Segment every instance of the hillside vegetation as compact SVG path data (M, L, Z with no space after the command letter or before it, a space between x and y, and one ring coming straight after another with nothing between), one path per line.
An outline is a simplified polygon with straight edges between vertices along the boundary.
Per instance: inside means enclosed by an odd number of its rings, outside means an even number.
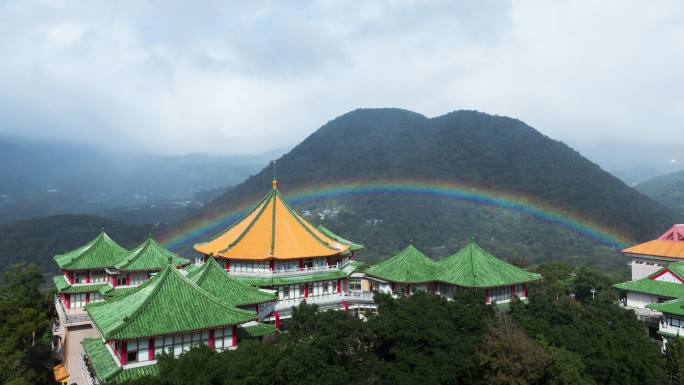
M440 180L504 192L547 204L604 226L634 241L648 240L670 226L675 218L671 211L626 185L563 143L550 139L519 120L471 111L458 111L434 118L399 109L363 109L348 113L327 123L278 161L279 189L285 194L311 184L336 184L361 180L394 179ZM483 245L504 257L518 256L536 262L560 258L582 260L605 266L622 266L625 262L615 251L578 237L574 233L504 210L445 199L386 194L351 196L325 199L297 207L315 212L324 208L335 208L340 212L337 217L325 219L326 225L344 236L368 245L363 256L369 259L385 257L403 247L410 240L437 257L454 251L465 243L470 236L476 236ZM269 190L272 168L266 168L204 208L202 212L219 211L255 202ZM369 218L383 220L374 224L367 224Z
M660 176L651 179L636 186L636 189L647 195L653 199L673 209L679 215L680 221L684 221L684 170Z

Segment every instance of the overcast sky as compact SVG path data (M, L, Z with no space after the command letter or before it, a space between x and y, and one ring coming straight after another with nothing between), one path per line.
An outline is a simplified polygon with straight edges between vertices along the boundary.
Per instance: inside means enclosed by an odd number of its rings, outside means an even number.
M618 158L639 157L633 152L643 149L663 162L675 163L684 146L684 2L680 1L397 1L250 1L246 2L210 1L0 1L0 134L82 141L111 148L170 153L205 151L224 153L252 153L295 144L330 119L359 107L402 107L433 117L457 109L471 109L519 118L553 138L561 140L605 163Z

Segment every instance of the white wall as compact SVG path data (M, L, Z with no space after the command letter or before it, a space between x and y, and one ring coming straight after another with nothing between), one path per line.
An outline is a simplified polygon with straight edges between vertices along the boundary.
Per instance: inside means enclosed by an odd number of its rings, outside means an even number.
M641 308L645 308L647 305L658 302L658 297L646 294L633 292L626 292L627 300L627 306L632 307Z

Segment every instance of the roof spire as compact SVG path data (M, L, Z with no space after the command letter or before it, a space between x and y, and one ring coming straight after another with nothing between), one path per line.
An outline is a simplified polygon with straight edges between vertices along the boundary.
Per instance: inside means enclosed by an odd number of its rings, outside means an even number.
M276 162L278 162L274 160L272 163L273 163L273 179L272 183L274 191L277 187L276 170Z

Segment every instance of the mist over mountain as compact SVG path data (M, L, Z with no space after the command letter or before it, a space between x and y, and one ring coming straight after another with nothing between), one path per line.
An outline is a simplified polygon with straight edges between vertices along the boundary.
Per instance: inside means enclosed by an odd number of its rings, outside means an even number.
M679 216L680 223L684 222L684 170L652 178L642 183L638 184L635 188L655 200L673 209Z
M201 197L194 195L200 192L224 188L239 183L285 151L277 150L263 154L232 156L227 155L193 154L173 156L139 155L106 152L82 145L7 138L0 138L0 204L0 224L16 220L49 215L79 213L92 213L135 223L153 222L169 222L190 213L195 206L204 202L205 194Z
M278 160L279 189L285 194L312 183L337 183L381 179L437 179L509 193L545 203L611 229L634 241L644 240L659 233L674 221L673 213L603 170L568 146L545 136L519 120L471 111L457 111L433 118L401 109L359 109L341 116L327 123L288 153ZM453 251L471 236L477 236L483 245L506 257L519 256L534 262L556 259L582 259L594 264L622 265L624 261L614 250L577 236L569 231L504 210L445 199L380 194L340 197L306 204L299 207L314 213L315 222L321 221L341 235L368 245L365 256L370 259L383 257L401 248L410 240L433 254L439 255ZM269 166L200 210L205 213L234 207L261 198L269 189L273 170ZM327 208L339 213L335 216L316 214Z

